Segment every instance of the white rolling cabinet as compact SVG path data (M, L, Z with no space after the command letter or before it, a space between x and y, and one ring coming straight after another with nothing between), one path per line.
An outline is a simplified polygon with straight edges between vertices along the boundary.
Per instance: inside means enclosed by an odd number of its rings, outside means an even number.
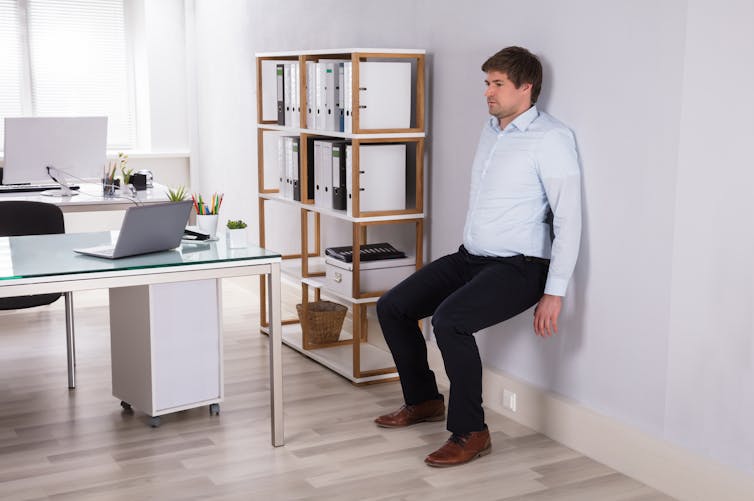
M152 426L159 426L161 415L209 404L211 414L219 414L219 403L223 397L222 357L221 294L220 280L200 280L186 282L110 289L110 312L112 379L113 396L119 399L124 408L134 407L152 416Z

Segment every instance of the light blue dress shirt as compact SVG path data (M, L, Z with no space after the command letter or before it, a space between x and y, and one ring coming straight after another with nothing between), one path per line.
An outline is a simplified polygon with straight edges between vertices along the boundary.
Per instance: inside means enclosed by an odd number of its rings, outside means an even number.
M497 118L491 117L482 130L472 169L469 204L462 243L470 253L483 256L511 256L519 254L551 259L545 293L553 295L564 296L575 265L580 245L581 215L580 174L574 136L567 126L533 106L501 130ZM552 211L554 239L551 243L550 226L546 220Z

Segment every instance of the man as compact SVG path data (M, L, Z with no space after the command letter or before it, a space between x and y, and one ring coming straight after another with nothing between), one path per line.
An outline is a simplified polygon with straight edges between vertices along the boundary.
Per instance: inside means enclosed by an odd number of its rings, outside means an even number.
M507 47L488 59L481 68L486 73L485 92L490 118L484 125L472 168L469 204L460 250L432 262L382 296L377 305L378 318L400 376L405 405L395 412L378 417L375 422L382 427L403 427L426 421L439 421L445 419L444 397L439 393L433 372L428 367L425 341L416 321L432 315L432 325L450 383L447 428L452 434L447 443L424 459L428 465L442 467L465 463L490 452L491 442L482 407L482 365L473 333L517 315L536 304L533 326L537 336L548 337L557 332L562 300L575 265L579 247L581 222L580 177L574 136L566 126L535 107L542 83L542 68L538 59L523 47Z

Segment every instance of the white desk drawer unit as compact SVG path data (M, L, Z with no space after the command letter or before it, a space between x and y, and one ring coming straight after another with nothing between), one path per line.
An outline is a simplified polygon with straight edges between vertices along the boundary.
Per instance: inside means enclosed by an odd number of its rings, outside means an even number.
M175 283L158 284L110 289L110 307L112 382L113 396L121 400L121 405L128 410L131 406L151 416L151 424L154 428L160 424L160 415L209 404L211 414L219 414L219 403L223 397L220 281L213 279Z
M360 279L359 284L361 293L386 291L393 287L412 274L416 270L414 257L407 257L398 259L387 259L360 263ZM353 264L326 257L325 261L326 275L326 283L325 288L344 296L348 297L352 296L353 278Z

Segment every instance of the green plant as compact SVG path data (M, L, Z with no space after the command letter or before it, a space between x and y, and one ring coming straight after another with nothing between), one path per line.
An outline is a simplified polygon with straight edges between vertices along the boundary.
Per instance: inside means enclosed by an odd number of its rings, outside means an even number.
M185 186L180 186L175 189L168 188L167 194L169 201L174 202L178 202L182 201L186 198L187 194Z
M135 170L127 168L128 156L122 152L119 152L117 161L119 165L124 186L130 182L130 179Z
M247 225L244 221L239 219L240 220L228 220L226 224L228 229L243 229L247 227Z
M121 174L123 181L124 184L129 184L131 176L132 176L134 172L133 169L121 169Z

